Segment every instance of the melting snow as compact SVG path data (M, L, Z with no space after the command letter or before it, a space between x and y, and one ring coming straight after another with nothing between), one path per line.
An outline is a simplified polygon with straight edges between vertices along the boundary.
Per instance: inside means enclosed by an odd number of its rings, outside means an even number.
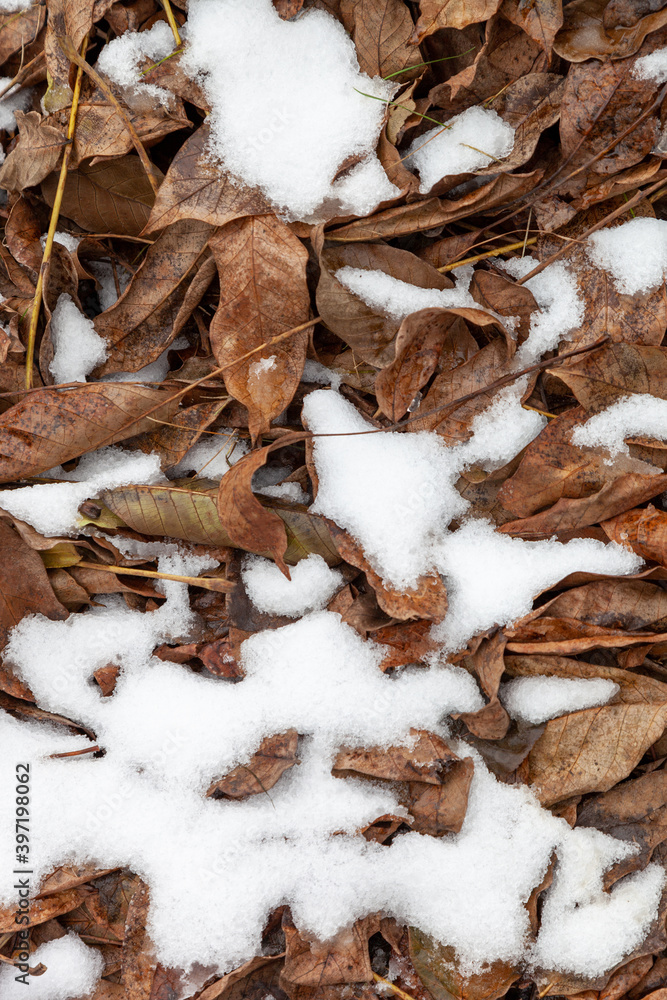
M551 676L518 677L501 686L500 695L502 703L512 718L533 724L539 724L555 717L583 709L606 704L620 688L612 681L602 678L568 678Z

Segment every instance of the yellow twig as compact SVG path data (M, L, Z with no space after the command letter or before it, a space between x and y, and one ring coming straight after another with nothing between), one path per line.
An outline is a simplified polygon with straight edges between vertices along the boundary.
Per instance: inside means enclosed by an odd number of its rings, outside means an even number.
M54 199L46 242L36 286L28 335L26 354L26 388L31 389L36 334L42 295L44 273L49 263L64 193L68 166L71 155L82 82L82 71L80 66L77 71L67 133L67 144L64 149L59 179ZM86 51L88 37L87 34L82 43L82 52Z
M374 981L383 985L391 990L396 995L402 998L402 1000L415 1000L412 996L379 975L377 973L373 972Z
M522 404L522 408L535 412L549 419L556 419L556 415L524 403Z
M79 54L69 38L60 38L59 42L61 47L70 60L76 63L78 67L86 73L103 92L114 107L131 137L132 142L143 166L154 193L157 197L159 187L151 162L141 141L129 117L107 83L94 67L87 63L83 56Z
M487 258L496 256L537 243L537 236L529 239L517 242L495 249L477 255L451 264L445 265L437 269L440 273L449 271L467 264L473 264Z
M80 567L113 573L117 575L130 575L181 582L218 592L231 592L235 585L230 581L221 578L209 577L198 577L169 574L153 571L114 565L100 564L80 561L73 568Z
M173 34L176 46L176 47L180 47L182 43L181 37L179 32L178 25L176 21L171 7L170 0L161 0L168 22Z

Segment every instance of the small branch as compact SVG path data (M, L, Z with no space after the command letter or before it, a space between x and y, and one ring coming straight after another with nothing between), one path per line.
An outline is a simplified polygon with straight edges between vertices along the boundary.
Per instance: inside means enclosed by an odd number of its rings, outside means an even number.
M375 982L381 984L392 991L397 996L401 998L401 1000L415 1000L412 996L398 987L388 980L378 975L377 973L373 972L373 978Z
M128 115L112 91L109 85L93 66L92 67L76 49L69 38L60 38L59 44L69 59L85 72L102 91L114 107L131 137L132 142L143 166L156 198L160 187L153 171L153 166L139 137Z
M504 254L511 251L524 248L537 243L537 237L523 240L467 258L466 259L443 266L437 269L441 273L447 272L464 265L477 263L482 260Z
M33 301L26 351L26 388L31 390L36 335L42 296L44 275L50 259L64 193L69 161L71 156L82 83L82 70L79 66L76 77L67 133L67 144L64 149L60 173L53 204L47 236ZM86 51L88 40L87 34L82 43L82 52ZM82 58L74 48L78 60Z
M101 748L97 745L93 745L79 750L50 754L48 759L56 759L72 757L83 755L85 754L99 752Z
M100 564L84 561L76 563L74 568L79 567L122 575L126 575L181 582L218 592L227 593L234 590L235 584L230 581L214 577L201 577L178 575L115 565Z
M171 7L170 0L161 0L168 22L173 34L176 47L179 48L182 44L182 42L177 23Z

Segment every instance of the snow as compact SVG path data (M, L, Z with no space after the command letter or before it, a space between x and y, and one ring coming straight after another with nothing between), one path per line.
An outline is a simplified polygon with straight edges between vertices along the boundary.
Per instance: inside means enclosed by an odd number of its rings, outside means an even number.
M300 928L325 940L357 917L380 910L455 946L464 970L480 969L486 961L526 959L529 921L524 902L543 877L555 849L562 861L548 897L556 914L538 939L534 955L548 954L551 967L594 975L621 960L643 938L653 918L664 875L657 865L618 884L609 896L602 892L602 874L615 859L629 856L637 849L592 830L571 830L566 822L540 807L530 788L499 783L477 757L467 813L460 835L437 838L406 832L389 848L366 842L357 830L383 813L406 814L392 785L334 778L329 771L337 747L410 744L412 726L446 734L440 722L451 711L475 711L483 702L472 678L462 669L441 664L388 676L379 669L383 649L363 639L337 615L319 611L283 628L256 633L242 644L241 661L247 675L241 683L228 685L150 657L156 644L186 636L193 623L185 584L163 582L167 601L157 611L141 614L115 599L58 623L33 615L13 629L5 656L34 691L41 707L73 717L94 729L105 758L48 759L49 754L83 746L87 740L45 723L20 722L0 712L1 759L32 762L32 855L36 879L66 857L93 861L101 866L128 865L150 884L151 907L147 927L160 961L166 966L215 965L223 973L258 953L266 914L287 901ZM270 791L240 802L203 797L209 781L248 759L264 736L290 729L303 733L296 765ZM0 814L0 899L14 900L9 813ZM104 699L90 682L94 670L110 661L122 667L114 695ZM162 572L196 572L202 561L162 555L158 565ZM0 770L0 794L10 797L13 771ZM470 747L453 745L459 753L470 754ZM606 938L599 948L600 926Z
M427 308L458 308L465 307L480 308L468 290L473 274L473 268L469 264L457 269L455 276L455 288L441 290L420 287L396 278L379 269L365 269L346 266L336 271L336 278L340 283L374 310L399 322L412 313Z
M54 234L54 241L60 244L72 253L76 251L82 238L63 231L56 231ZM43 249L45 248L48 234L45 233L39 238Z
M411 145L406 158L406 165L417 168L420 175L420 193L427 194L436 183L446 176L469 173L488 166L492 162L503 158L511 152L514 144L514 129L494 111L475 106L450 119L444 127L437 127L418 137Z
M100 951L84 944L78 935L70 933L65 936L41 945L30 955L29 964L32 968L42 963L47 971L37 976L29 976L26 980L17 982L15 978L22 971L4 964L0 968L0 994L4 1000L23 1000L27 984L30 1000L81 1000L92 995L104 970L104 962Z
M618 400L606 409L590 417L573 431L571 439L573 444L579 447L594 447L599 446L607 449L612 456L630 453L625 439L631 437L647 437L667 441L667 401L648 394L636 394Z
M157 21L150 29L139 32L127 31L121 36L112 40L101 48L96 67L111 80L122 87L127 88L137 96L151 98L163 104L170 104L171 96L167 90L144 82L140 67L146 59L150 59L152 63L156 63L170 55L174 49L174 37L170 28L166 21Z
M32 0L0 0L0 12L6 13L10 12L14 12L27 9L28 7L32 5Z
M13 131L17 128L14 112L18 110L26 111L30 105L32 93L32 89L20 89L15 85L0 101L0 130ZM5 6L0 2L0 11L16 10L22 5L18 4ZM0 77L0 91L12 81L12 77Z
M27 522L44 535L49 536L77 534L80 530L78 508L81 503L97 495L101 490L134 483L150 484L163 481L158 455L127 451L118 446L110 446L83 455L74 471L69 473L59 467L43 475L68 481L64 482L40 484L2 492L0 507L19 519Z
M54 355L49 367L56 384L75 382L85 382L88 375L107 359L107 347L105 339L99 336L95 330L93 321L81 312L68 294L63 293L59 297L51 318L51 337L54 349Z
M653 218L634 218L624 224L598 231L588 238L588 255L592 262L612 274L618 292L632 295L658 287L663 282L667 268L667 222Z
M632 73L635 78L646 80L652 80L661 85L667 81L667 48L660 48L649 54L636 60Z
M259 556L247 556L242 573L243 584L253 604L261 611L295 618L312 611L321 610L346 581L340 571L330 568L320 555L311 554L290 569L291 580L287 579L273 561Z
M531 724L539 724L555 717L584 709L606 704L619 691L619 686L612 681L602 678L568 678L551 676L517 677L500 687L500 699L511 717Z
M276 356L273 355L267 358L263 358L256 362L252 363L249 367L249 381L259 381L262 375L276 368Z
M286 500L294 503L309 504L309 497L300 485L294 482L285 482L280 484L265 486L254 491L263 495Z
M360 73L353 42L330 14L312 9L289 23L280 19L270 0L194 0L189 6L187 29L188 44L180 66L202 84L211 105L211 152L230 173L249 186L258 186L275 206L290 218L311 221L349 214L366 215L382 201L397 196L399 190L390 183L374 151L383 121L386 101L394 95L395 85ZM336 173L350 156L360 160L337 180Z
M338 374L317 361L306 359L304 366L302 380L307 383L317 383L330 386L335 389L339 389L342 382L342 377Z
M528 339L518 348L515 357L516 367L525 367L540 359L542 354L557 347L563 339L567 339L582 324L584 317L584 301L579 291L575 273L564 262L556 261L549 265L540 273L527 281L525 285L532 293L540 309L532 313ZM539 262L530 256L512 258L495 264L517 279L525 277Z
M247 443L238 439L234 430L230 428L222 428L214 434L203 434L173 469L173 474L176 478L183 477L193 472L206 478L219 480L238 460L248 453L249 448Z
M114 274L111 262L102 260L87 262L87 267L99 283L98 294L100 305L103 311L112 307L118 299L118 295L114 278ZM121 266L117 270L117 276L121 295L125 290L131 277Z

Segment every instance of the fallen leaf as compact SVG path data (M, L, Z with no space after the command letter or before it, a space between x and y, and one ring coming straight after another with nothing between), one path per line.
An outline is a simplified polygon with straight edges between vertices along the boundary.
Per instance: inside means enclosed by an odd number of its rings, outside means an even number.
M17 111L15 115L19 133L17 145L10 152L0 167L0 186L11 191L22 191L26 188L38 185L54 170L60 159L65 143L65 136L62 130L43 122L39 114L33 111L26 113Z
M306 939L298 932L289 914L285 913L282 925L286 941L285 963L281 977L281 983L289 982L303 986L314 986L321 987L329 983L347 983L372 982L373 978L368 947L368 939L379 927L379 917L370 916L356 922L350 927L344 929L327 942Z
M650 394L659 398L667 398L667 349L655 346L642 346L630 343L616 343L592 351L570 367L554 369L553 374L566 383L586 411L597 412L619 400L637 393Z
M267 794L283 774L299 762L297 755L298 733L293 728L283 734L267 737L261 741L259 748L251 757L249 763L239 765L223 777L215 780L208 789L207 796L216 799L230 799L237 800L261 793Z
M470 975L463 974L459 966L454 948L440 943L430 936L413 927L409 927L410 956L415 969L421 980L435 1000L495 1000L504 995L512 984L519 976L519 970L510 963L498 962L491 963L484 971Z
M488 20L500 7L500 0L420 0L419 6L420 14L414 30L414 41L419 42L440 29L449 28L461 29L472 23Z
M341 0L340 10L345 26L354 41L361 71L371 76L392 77L420 61L419 51L410 42L414 27L409 11L402 0ZM411 73L400 73L400 82L404 82L420 71L412 69Z
M630 548L644 559L655 561L664 565L667 564L667 513L656 509L652 504L647 507L628 511L603 522L601 526L609 538L619 544Z
M556 37L554 47L557 54L573 63L579 63L591 58L602 60L607 58L622 59L632 55L639 50L646 36L667 24L667 13L664 9L655 11L642 18L635 25L611 27L604 24L605 0L574 0L565 6L563 25Z
M69 614L54 594L42 561L37 553L33 551L4 519L0 519L0 547L4 556L0 565L0 649L6 644L9 632L27 614L41 614L54 621L65 620Z

